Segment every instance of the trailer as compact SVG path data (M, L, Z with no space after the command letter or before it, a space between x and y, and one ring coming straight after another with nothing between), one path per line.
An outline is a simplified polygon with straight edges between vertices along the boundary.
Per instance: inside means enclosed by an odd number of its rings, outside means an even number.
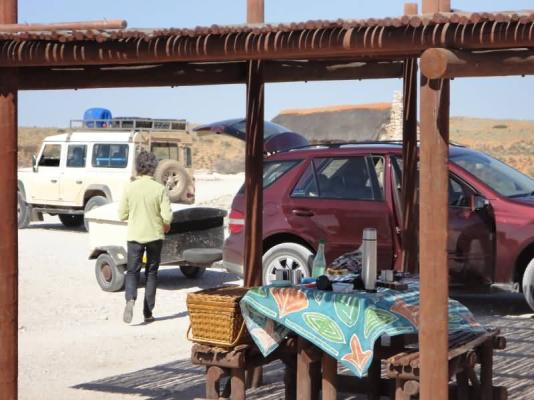
M181 204L171 204L173 215L170 231L164 237L161 258L161 266L168 265L178 266L183 274L188 278L199 278L204 273L205 268L222 259L222 249L224 238L224 218L227 213L222 209ZM89 259L95 260L95 273L96 279L102 290L112 292L123 289L125 277L127 260L127 222L118 220L118 203L114 202L94 209L88 213L90 246Z

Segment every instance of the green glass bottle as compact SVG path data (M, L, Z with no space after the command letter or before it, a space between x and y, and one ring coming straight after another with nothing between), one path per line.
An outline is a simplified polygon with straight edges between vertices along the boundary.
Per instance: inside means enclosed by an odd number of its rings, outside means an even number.
M325 274L326 269L325 246L325 240L321 239L315 256L312 265L312 277L316 278L320 276Z

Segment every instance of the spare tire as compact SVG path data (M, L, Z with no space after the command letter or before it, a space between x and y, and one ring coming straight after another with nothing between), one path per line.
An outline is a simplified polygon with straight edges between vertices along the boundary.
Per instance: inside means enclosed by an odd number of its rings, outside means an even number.
M190 179L189 175L185 169L175 160L167 159L159 162L154 174L154 179L166 187L171 202L177 202L181 201L187 189Z

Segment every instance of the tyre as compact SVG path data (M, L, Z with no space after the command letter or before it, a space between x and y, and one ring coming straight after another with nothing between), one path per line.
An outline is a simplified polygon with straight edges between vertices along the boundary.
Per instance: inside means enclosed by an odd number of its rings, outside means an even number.
M522 288L525 299L533 311L534 309L534 257L527 266L523 276L522 283Z
M86 231L89 231L89 225L88 221L85 217L86 213L93 209L109 203L108 199L106 197L102 196L94 196L89 199L86 204L84 208L84 222L83 220L84 226Z
M180 265L180 269L183 274L186 278L191 279L200 278L205 272L206 267L200 267L185 265Z
M176 160L167 159L159 162L154 174L154 179L166 187L171 202L179 202L185 194L188 185L191 180L187 172Z
M121 290L124 286L125 276L125 271L126 269L124 265L117 265L111 256L105 253L103 253L96 258L95 269L96 280L103 291L112 292Z
M80 214L59 214L58 216L60 220L65 227L77 227L81 226L84 222L84 216Z
M30 220L30 215L31 211L25 200L23 195L19 192L17 192L17 220L18 228L21 229L28 227Z
M263 256L263 266L262 281L264 285L270 284L275 278L276 270L280 269L293 270L300 270L305 278L310 276L310 267L313 254L308 248L296 243L287 242L276 245L269 249Z

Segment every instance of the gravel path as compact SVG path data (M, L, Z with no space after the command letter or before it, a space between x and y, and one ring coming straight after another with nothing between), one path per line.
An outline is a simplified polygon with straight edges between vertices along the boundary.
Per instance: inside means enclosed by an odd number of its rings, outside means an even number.
M187 280L177 268L165 267L161 270L155 312L156 322L148 325L142 323L142 302L136 305L133 324L129 325L123 323L124 292L105 293L97 285L94 274L94 262L88 260L88 234L64 228L57 218L49 218L43 223L35 224L19 233L19 400L48 399L151 399L155 400L190 399L204 395L202 370L189 363L190 344L185 338L188 325L185 302L187 293L201 288L240 282L235 276L216 268L209 269L200 280ZM496 356L496 383L509 386L509 399L534 399L534 376L530 363L534 355L534 320L521 296L512 294L470 295L455 293L456 297L470 307L481 321L487 324L501 327L508 340L508 348ZM200 203L226 207L243 180L242 176L222 177L209 174L197 175L197 199ZM249 394L249 399L281 399L283 391L280 368L275 365L267 370L266 380L269 384Z

